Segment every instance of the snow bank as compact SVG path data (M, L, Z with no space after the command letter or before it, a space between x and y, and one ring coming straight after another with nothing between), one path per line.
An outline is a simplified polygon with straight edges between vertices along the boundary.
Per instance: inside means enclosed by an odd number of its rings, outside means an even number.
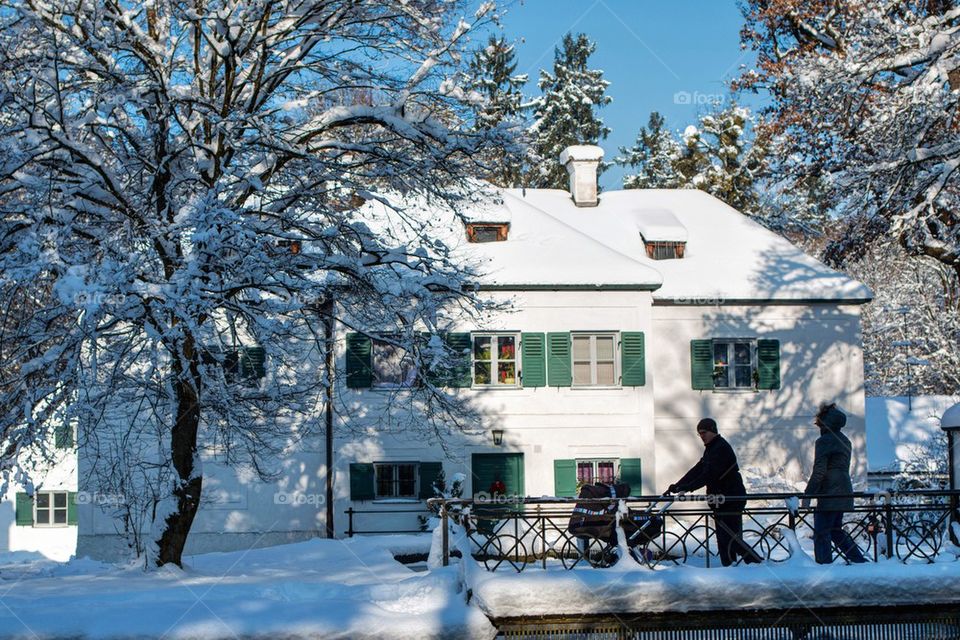
M393 554L427 552L430 536L382 536L354 540L320 540L239 552L208 554L186 558L184 571L173 567L146 573L137 568L119 568L82 559L65 564L24 562L14 557L0 567L0 586L4 592L4 606L0 612L0 638L84 637L91 638L151 637L212 639L229 638L441 638L458 637L493 638L495 631L481 611L466 604L458 567L448 567L419 574L393 560Z

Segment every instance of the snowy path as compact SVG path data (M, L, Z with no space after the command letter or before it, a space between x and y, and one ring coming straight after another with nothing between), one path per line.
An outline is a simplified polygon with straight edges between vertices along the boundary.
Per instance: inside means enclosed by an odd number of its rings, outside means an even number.
M185 559L186 570L167 569L147 574L139 568L122 569L84 559L62 564L45 561L15 561L0 565L0 638L50 638L75 637L97 639L128 637L225 639L274 638L492 638L496 632L478 608L465 606L457 566L417 574L394 560L391 552L426 552L430 538L413 536L385 536L344 541L317 540L244 552L208 554Z

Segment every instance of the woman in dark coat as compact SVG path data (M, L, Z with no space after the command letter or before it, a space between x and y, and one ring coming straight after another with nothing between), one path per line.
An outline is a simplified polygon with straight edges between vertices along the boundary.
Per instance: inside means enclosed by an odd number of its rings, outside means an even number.
M702 459L679 480L668 488L667 493L692 491L705 486L708 497L708 504L714 513L718 550L723 566L729 566L739 555L747 563L762 563L762 558L742 540L742 516L746 503L744 497L746 492L739 469L736 456L730 444L718 434L717 424L713 419L705 418L698 423L697 431L705 447ZM727 500L727 495L741 498Z
M814 421L822 433L815 443L815 454L813 470L805 491L805 495L834 495L853 494L850 471L852 447L848 438L839 432L846 425L846 415L832 404L821 407ZM843 514L854 509L853 498L849 496L818 498L814 518L814 547L816 563L829 564L833 560L831 543L835 543L846 559L853 564L867 562L853 540L842 528ZM804 506L809 506L809 498L803 498Z

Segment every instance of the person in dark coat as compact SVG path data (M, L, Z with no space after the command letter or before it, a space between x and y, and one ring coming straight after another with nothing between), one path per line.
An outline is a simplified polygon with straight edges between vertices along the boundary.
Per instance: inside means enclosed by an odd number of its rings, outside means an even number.
M854 509L853 498L846 494L852 494L853 490L849 472L851 463L852 446L848 438L839 432L846 425L846 415L833 404L821 406L814 423L820 428L821 434L815 444L815 454L813 470L805 490L804 495L837 495L843 497L833 497L818 498L814 518L814 547L816 563L829 564L833 559L831 543L835 543L846 559L853 564L867 562L853 540L842 528L843 513ZM809 506L810 498L805 496L802 503L805 508Z
M747 563L759 563L763 559L742 540L742 516L746 503L745 498L729 500L725 496L745 496L746 492L739 469L736 456L731 446L718 432L717 424L713 419L705 418L698 423L697 431L706 449L700 461L679 480L668 487L667 493L681 493L695 490L705 486L708 497L708 504L714 513L718 549L722 565L728 567L739 555Z

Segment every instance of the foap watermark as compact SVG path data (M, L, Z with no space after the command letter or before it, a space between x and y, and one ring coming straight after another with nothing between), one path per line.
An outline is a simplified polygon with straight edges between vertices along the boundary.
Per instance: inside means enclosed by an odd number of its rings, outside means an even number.
M79 491L76 495L76 504L81 505L90 504L101 507L118 507L127 504L127 500L125 494L115 493L107 493Z
M691 92L685 91L679 91L673 94L673 103L679 105L708 105L717 106L722 105L726 98L724 94L718 93L702 93L698 91Z
M709 507L714 508L721 506L726 502L726 496L719 494L708 494L704 495L700 494L693 494L684 493L680 494L675 494L669 497L674 501L679 502L705 502Z
M723 296L681 296L674 299L675 303L679 305L698 306L718 306L722 305L727 301Z
M524 496L516 494L511 494L480 492L474 495L474 504L495 505L512 505L523 504L524 500Z
M94 307L111 306L119 306L124 304L126 300L126 295L118 293L86 292L81 292L73 295L73 301L76 306L81 307L96 306Z
M317 506L324 505L326 501L324 494L296 492L278 492L274 494L274 504L294 506L307 506L305 505Z

